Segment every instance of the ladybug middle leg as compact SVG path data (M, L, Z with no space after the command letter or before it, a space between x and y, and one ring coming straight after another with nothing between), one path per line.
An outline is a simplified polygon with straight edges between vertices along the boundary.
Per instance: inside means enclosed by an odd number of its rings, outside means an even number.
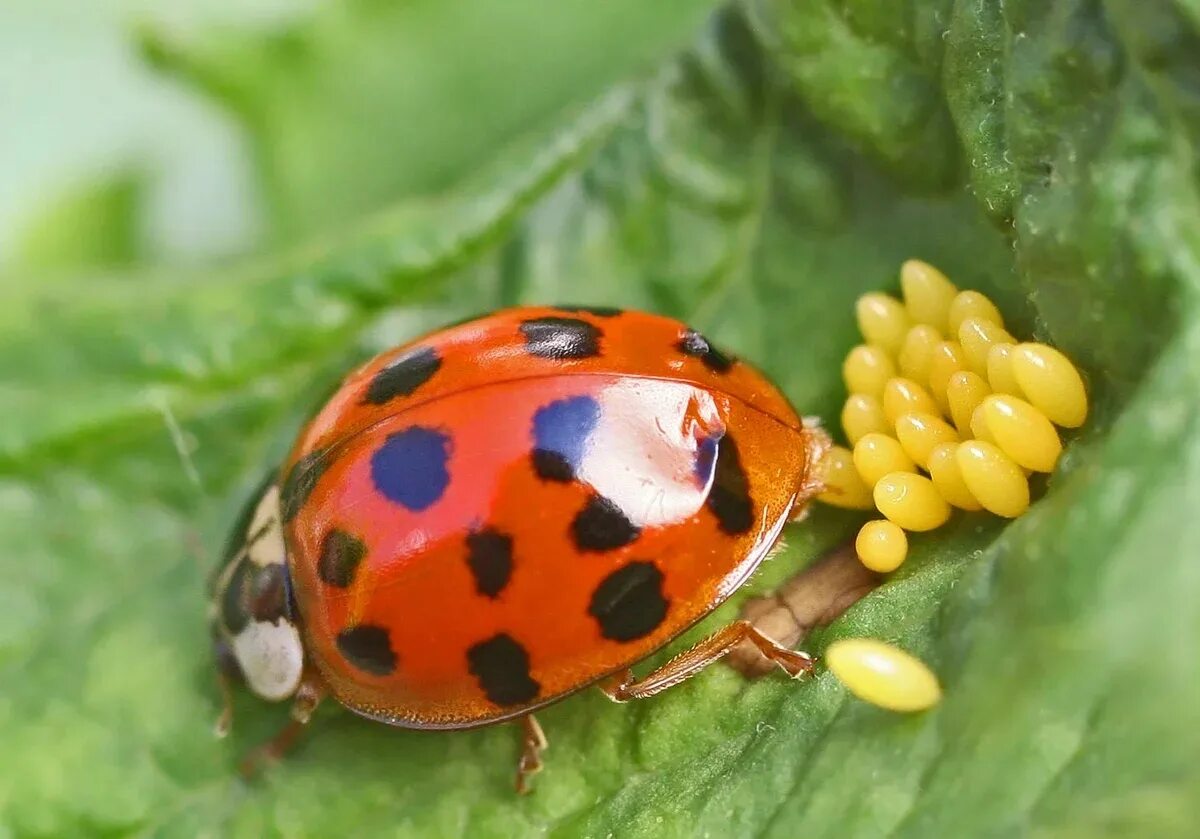
M719 630L643 677L635 677L629 669L600 684L600 689L613 701L620 702L649 697L690 678L709 665L727 655L744 641L749 641L767 658L778 665L794 679L814 668L813 659L806 653L786 648L761 632L748 621L738 620Z
M520 723L522 727L522 753L518 763L515 786L518 794L525 794L530 791L529 780L543 769L541 754L548 746L548 742L540 725L532 714L528 714L520 718Z
M249 778L256 774L264 764L276 762L284 756L307 726L313 714L327 693L324 683L314 675L306 674L297 689L290 712L292 718L272 739L249 752L242 760L239 767L243 777Z

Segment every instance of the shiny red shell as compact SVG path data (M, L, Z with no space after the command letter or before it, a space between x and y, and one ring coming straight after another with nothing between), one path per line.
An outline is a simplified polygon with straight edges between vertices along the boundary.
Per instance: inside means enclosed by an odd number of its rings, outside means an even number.
M645 658L716 607L744 582L778 539L783 526L809 494L822 435L807 429L783 395L753 367L722 354L697 333L673 319L643 313L590 309L517 308L443 330L382 354L351 374L303 432L283 469L282 509L293 590L308 656L337 700L363 715L410 728L462 728L506 719L540 707Z

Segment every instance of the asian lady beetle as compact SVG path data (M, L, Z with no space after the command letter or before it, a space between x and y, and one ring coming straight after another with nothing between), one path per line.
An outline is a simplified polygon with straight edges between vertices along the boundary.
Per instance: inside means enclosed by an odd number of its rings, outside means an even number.
M823 431L802 421L779 390L750 366L719 351L699 333L669 318L615 309L514 308L449 328L380 355L353 373L304 429L281 470L255 497L233 536L227 562L216 580L212 627L219 666L266 700L293 699L292 721L262 753L280 755L326 694L362 716L409 729L458 729L519 720L525 733L516 786L540 769L544 738L531 712L596 682L616 702L646 697L679 683L748 640L793 678L812 669L809 655L785 648L743 621L736 621L647 675L635 678L630 669L713 610L746 580L779 539L783 526L821 490L818 466L830 443Z

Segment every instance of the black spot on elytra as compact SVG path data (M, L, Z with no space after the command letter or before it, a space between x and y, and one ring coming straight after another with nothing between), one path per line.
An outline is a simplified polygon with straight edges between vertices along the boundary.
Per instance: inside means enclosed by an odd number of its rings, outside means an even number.
M653 562L634 561L610 574L599 584L592 596L588 612L598 623L602 636L610 640L625 642L636 640L653 632L665 620L668 604L662 590L663 574Z
M362 402L366 404L383 405L395 398L410 395L432 378L442 365L442 360L432 347L417 347L405 353L375 375L371 381Z
M571 533L575 544L580 550L597 552L617 549L632 542L638 537L640 530L628 518L613 501L598 495L592 497L574 519L571 526Z
M353 581L357 568L366 554L367 549L364 542L352 534L340 529L334 529L327 534L322 543L321 553L317 565L317 572L320 579L328 585L340 588L348 588Z
M467 657L469 671L476 677L482 690L489 700L497 705L508 706L528 703L537 697L540 689L539 683L531 678L529 656L524 647L509 635L502 633L468 648Z
M246 627L250 619L248 600L249 579L253 569L248 559L242 558L238 563L230 576L221 597L221 622L231 635L237 635Z
M718 373L725 373L733 366L734 360L717 349L700 333L688 329L678 343L677 348L686 355L699 358L704 365L711 370Z
M519 328L525 338L527 351L534 356L558 360L581 359L599 355L599 340L602 333L597 327L586 321L575 318L545 317L523 321Z
M397 657L391 647L388 632L384 627L367 624L363 624L346 629L339 633L336 639L336 646L347 661L364 672L378 676L385 676L395 672Z
M739 535L748 532L754 524L754 507L750 493L748 479L741 462L737 446L732 437L727 434L718 444L712 486L705 504L715 516L722 531L730 535Z
M575 470L571 463L563 455L558 452L542 449L534 449L531 455L532 462L536 474L544 480L559 482L569 482L575 478Z
M477 591L481 594L491 598L496 598L507 584L511 576L513 565L513 541L512 537L493 528L485 528L466 536L467 561L474 578Z
M307 454L297 461L284 479L281 489L280 503L282 520L286 523L294 518L306 502L321 477L328 468L331 462L328 451L323 449L317 449Z
M590 314L597 317L606 318L615 317L623 314L624 310L616 307L592 306L577 306L561 305L553 307L559 311L575 314L581 313Z

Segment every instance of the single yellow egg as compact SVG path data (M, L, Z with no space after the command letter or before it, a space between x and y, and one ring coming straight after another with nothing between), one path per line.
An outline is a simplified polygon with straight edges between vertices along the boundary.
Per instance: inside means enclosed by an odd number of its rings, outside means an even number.
M907 538L902 528L887 520L875 520L866 523L860 530L855 541L856 553L864 566L879 573L887 573L893 571L903 563L906 557L908 548Z
M1013 355L1015 348L1013 344L1005 342L995 344L989 349L987 359L987 379L992 390L997 393L1004 393L1020 397L1024 395L1015 376L1015 372L1013 368Z
M931 450L939 444L950 442L955 443L959 441L959 436L952 427L937 415L930 413L911 413L900 416L896 424L896 436L905 451L917 465L926 468Z
M889 710L901 712L914 712L929 709L940 701L942 694L938 679L923 662L896 647L875 639L853 638L834 641L825 651L824 660L829 670L853 694L862 700Z
M1026 511L1030 501L1028 481L1020 467L1000 449L991 443L979 440L961 442L956 451L956 459L963 479L971 493L986 510L1002 517L1015 518Z
M921 260L911 259L901 264L900 281L905 305L912 320L919 324L927 324L940 331L946 329L950 305L959 291L940 270Z
M981 510L983 505L972 495L963 478L956 459L957 443L943 443L934 447L930 454L927 467L932 481L939 492L951 505L960 509L971 511Z
M963 321L957 334L967 360L968 367L981 376L986 376L988 372L988 352L995 345L1001 343L1012 343L1016 340L1004 329L991 321L976 317L972 317Z
M861 394L853 394L847 399L841 414L842 427L851 445L857 444L866 434L874 432L891 435L893 429L887 422L879 399Z
M896 377L889 380L884 387L882 401L885 416L890 424L894 425L900 416L907 413L922 412L938 414L939 408L926 389L912 380L901 377Z
M989 321L1003 328L1003 320L999 311L989 298L978 292L969 290L960 292L952 302L947 317L948 321L947 326L949 335L957 335L961 324L969 318L978 318Z
M854 464L852 451L840 446L833 446L822 461L824 490L817 498L827 504L848 509L870 509L874 507L871 488L865 484Z
M861 477L868 487L873 487L877 481L885 475L896 472L914 472L916 467L897 440L881 433L869 433L860 439L853 449L853 462Z
M885 383L897 374L896 365L888 354L878 346L866 345L858 345L848 353L843 363L843 378L849 393L880 397Z
M1068 358L1058 350L1041 343L1022 343L1015 348L1012 360L1014 374L1026 398L1053 422L1061 427L1074 428L1081 426L1086 420L1088 409L1087 395L1082 378L1076 368Z
M885 517L906 530L915 531L929 531L945 523L950 516L950 507L929 478L910 472L892 472L881 477L874 486L873 494L875 505Z
M1023 400L1007 394L994 394L986 398L982 404L983 415L995 444L1020 466L1034 471L1052 472L1062 450L1061 442L1051 422L1033 406Z
M856 313L859 329L866 343L880 347L893 356L897 354L905 336L912 324L908 314L903 305L893 297L882 293L869 293L861 296L856 303Z
M987 423L985 414L981 402L972 413L971 422L971 436L975 439L980 440L994 444L995 442Z
M905 338L899 353L898 360L899 371L903 376L918 382L928 381L934 348L941 342L942 336L934 327L924 324L918 324L910 329Z
M974 436L971 426L971 422L974 411L991 392L983 378L974 372L962 370L953 374L948 381L947 392L950 415L961 436L967 437Z
M966 359L961 346L955 341L942 341L933 350L928 381L930 391L944 413L948 413L949 405L947 398L947 386L950 378L954 373L967 368Z

